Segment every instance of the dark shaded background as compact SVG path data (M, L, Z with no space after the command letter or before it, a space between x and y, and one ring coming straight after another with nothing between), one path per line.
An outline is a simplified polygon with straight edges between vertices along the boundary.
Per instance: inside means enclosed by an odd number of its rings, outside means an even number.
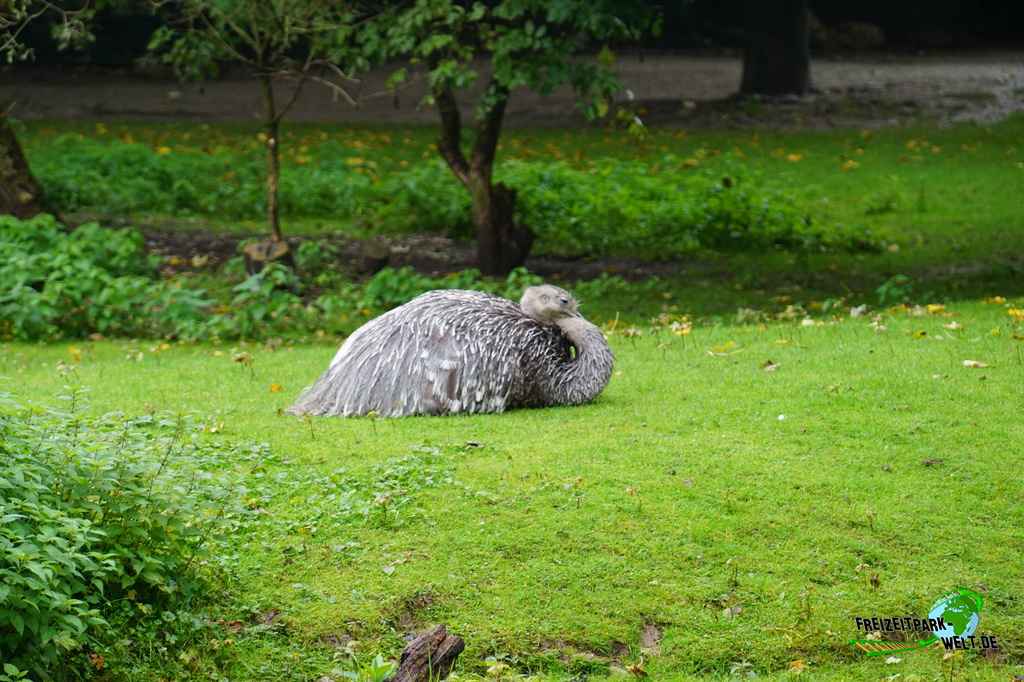
M917 52L923 50L999 49L1024 47L1024 2L1018 0L819 0L810 0L811 10L828 28L852 21L869 23L881 28L885 35L884 50ZM37 65L90 64L102 66L131 66L144 52L150 35L160 24L160 20L146 13L106 12L96 25L96 40L89 48L74 52L58 52L49 38L50 27L43 22L30 25L25 39L35 50ZM736 48L744 44L742 0L696 0L692 2L651 2L652 6L659 6L664 14L664 28L660 36L646 40L635 48L662 50ZM833 48L812 42L812 51L826 55Z
M1024 3L1016 0L810 0L810 8L822 23L832 28L849 21L867 22L884 30L887 49L904 50L973 48L1008 48L1024 46ZM742 15L742 0L698 0L692 3L667 3L662 5L665 17L665 33L656 43L659 48L689 48L701 46L739 46L743 43Z

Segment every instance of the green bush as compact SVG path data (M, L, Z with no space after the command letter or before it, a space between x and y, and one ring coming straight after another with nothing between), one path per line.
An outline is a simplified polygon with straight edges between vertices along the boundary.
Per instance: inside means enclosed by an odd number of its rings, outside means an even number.
M212 150L208 153L180 151L164 155L144 145L117 142L105 143L70 135L57 137L44 153L33 155L33 169L51 200L62 210L73 211L89 208L123 214L142 212L173 214L215 215L232 218L260 218L265 210L265 167L261 156L254 154L246 156L227 150ZM287 167L280 181L280 208L287 215L357 215L360 200L373 189L371 179L338 160L313 167Z
M332 289L315 296L292 269L275 263L231 286L222 286L215 292L196 286L186 274L164 280L157 271L159 259L146 255L141 235L132 229L110 230L90 224L68 233L50 216L42 216L26 221L0 216L0 339L25 340L79 338L98 333L109 336L206 340L252 339L301 334L322 330L349 331L366 315L395 307L426 291L438 288L477 289L517 299L524 288L541 279L520 268L503 280L486 280L474 269L439 278L420 275L410 268L382 270L364 284L341 282L323 258L326 249L313 243L299 247L298 260L319 287L329 285Z
M202 583L193 569L197 557L233 497L231 489L196 484L195 467L206 455L197 433L182 422L146 417L130 419L115 415L92 419L80 415L81 392L70 392L67 412L30 410L0 393L0 661L44 679L67 669L73 655L115 634L107 623L116 603L131 604L136 615L157 606L165 607L201 589Z
M210 303L203 291L186 288L157 279L157 260L146 255L141 234L131 229L112 230L89 224L67 233L51 216L40 216L26 222L7 216L0 216L0 337L26 340L85 336L92 333L119 336L179 336L200 324Z
M774 247L797 250L858 249L872 246L873 239L865 232L844 232L830 226L819 226L798 206L794 198L782 191L769 189L759 177L737 163L725 163L713 170L683 170L682 161L668 154L659 165L680 170L654 172L644 163L607 160L583 171L562 163L509 162L503 165L499 178L519 189L520 219L538 232L538 249L570 255L598 255L625 254L655 258L678 256L702 249L725 250L760 249Z
M462 185L457 182L445 164L439 161L421 163L401 172L388 174L376 188L372 195L362 197L365 207L365 214L371 225L379 229L396 232L435 232L461 238L472 237L471 203L468 193Z
M398 269L385 268L372 277L365 285L358 300L358 307L373 310L387 310L402 304L421 294L434 289L465 289L483 291L516 300L520 297L526 287L542 283L542 279L523 268L514 269L503 281L485 280L477 269L469 269L440 278L434 278L419 274L409 266Z
M676 256L707 248L720 250L778 248L801 250L876 248L877 242L867 231L816 224L791 194L771 186L741 163L726 160L711 169L689 170L681 159L667 154L653 167L641 162L605 160L583 169L561 162L510 160L500 165L496 178L519 190L518 220L536 230L539 250L570 255L634 255L644 257ZM164 155L145 146L118 142L103 143L75 136L62 136L32 157L35 170L49 195L62 210L96 209L119 214L142 212L190 214L257 219L263 216L264 161L256 155L214 149L209 152L179 151ZM371 161L353 164L346 151L329 143L322 146L317 163L283 166L280 187L281 209L286 216L343 219L386 232L439 232L459 237L472 237L469 195L440 160L430 160L379 177Z
M51 216L42 216L26 221L0 216L0 339L22 340L80 338L96 333L111 336L154 338L178 338L191 340L253 338L318 329L319 310L302 302L302 287L296 275L284 266L273 265L247 278L228 292L228 300L219 301L206 290L192 285L186 277L162 280L157 271L157 259L146 255L141 234L131 229L109 230L90 223L67 233Z

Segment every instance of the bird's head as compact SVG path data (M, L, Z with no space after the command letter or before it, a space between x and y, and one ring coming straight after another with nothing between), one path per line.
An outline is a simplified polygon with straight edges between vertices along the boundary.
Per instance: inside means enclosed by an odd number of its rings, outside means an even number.
M540 285L527 288L520 301L521 308L526 315L541 322L553 323L560 319L579 316L577 302L570 293L563 289L552 285Z

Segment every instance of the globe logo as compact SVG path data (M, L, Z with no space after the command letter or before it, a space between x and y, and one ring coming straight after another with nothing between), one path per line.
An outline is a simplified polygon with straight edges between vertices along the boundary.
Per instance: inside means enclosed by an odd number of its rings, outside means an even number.
M943 630L934 630L932 634L938 638L950 638L954 637L965 638L972 636L976 630L980 621L980 613L983 602L981 595L967 588L961 587L939 599L931 608L928 614L928 618L941 619L945 626Z
M870 656L889 655L899 652L936 647L947 650L986 649L995 650L1000 648L996 636L989 634L974 636L980 621L983 599L980 594L968 588L960 587L945 595L933 604L926 618L900 616L892 617L873 617L857 616L855 620L858 630L868 633L865 637L851 640L852 645ZM888 633L914 633L909 635L897 636Z

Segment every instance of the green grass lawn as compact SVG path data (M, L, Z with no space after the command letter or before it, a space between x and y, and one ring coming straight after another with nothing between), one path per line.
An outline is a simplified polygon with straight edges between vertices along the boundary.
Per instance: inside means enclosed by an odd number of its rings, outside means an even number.
M225 346L110 340L55 344L0 344L0 381L23 400L55 405L63 388L58 363L71 363L94 411L191 413L207 421L210 439L268 443L273 454L262 467L244 463L232 475L263 519L221 547L232 569L215 573L214 603L196 606L207 618L225 623L219 635L173 643L121 642L106 652L109 679L316 679L350 663L346 641L360 659L398 655L406 633L440 621L467 640L458 677L579 679L584 675L646 674L657 680L745 676L839 680L1005 680L1024 673L1024 479L1020 476L1024 394L1024 325L1007 311L1024 308L1024 213L1024 116L995 126L788 133L654 131L642 141L613 130L510 130L503 140L501 158L561 159L583 168L602 157L646 161L656 173L663 158L709 170L740 161L826 224L866 226L884 239L883 253L701 253L655 284L582 288L585 314L608 327L618 364L611 385L593 405L486 416L389 420L294 419L280 413L327 366L339 339ZM938 597L961 584L986 595L978 634L995 634L1002 647L998 656L928 650L870 659L852 648L856 616L924 615ZM284 137L285 163L316 164L328 152L372 162L381 174L433 158L433 130L294 125ZM173 154L223 147L243 160L260 153L255 130L239 126L31 123L22 131L30 159L43 159L54 136L65 133L140 142ZM285 231L309 235L361 229L323 216L286 216ZM252 232L259 224L210 216L172 216L178 228ZM684 336L649 321L660 313L689 316L694 328ZM386 489L366 516L353 513L350 500ZM946 307L886 309L901 300ZM872 305L868 316L849 317L851 304ZM232 360L239 349L252 355L251 368ZM898 273L908 280L877 288Z
M217 439L268 442L276 458L238 472L242 481L268 477L283 481L276 494L262 501L266 521L231 541L238 558L212 614L245 625L167 656L138 645L108 655L111 675L133 678L317 679L345 659L335 645L353 637L360 655L397 655L403 633L440 621L468 641L458 671L462 679L485 674L495 658L516 672L563 680L580 673L606 674L639 663L654 680L756 674L786 680L796 660L813 679L1004 680L1024 672L1024 563L1024 483L1020 475L1020 445L1024 440L1024 342L1007 309L1011 302L950 304L948 311L887 312L876 331L867 317L741 325L700 324L686 337L656 327L636 336L611 333L617 371L607 391L592 405L485 416L388 420L294 419L279 412L327 366L334 345L250 346L252 369L232 361L232 348L122 341L0 346L0 376L20 397L53 404L62 387L56 364L77 360L77 380L89 391L90 411L194 413L210 420ZM940 594L961 584L985 593L979 634L994 634L1003 647L997 659L964 652L944 662L941 650L908 652L891 664L853 651L854 616L923 615ZM376 515L355 519L342 513L346 494L382 475L402 482ZM251 625L271 609L281 613L276 629ZM963 360L983 361L988 367L966 368Z

